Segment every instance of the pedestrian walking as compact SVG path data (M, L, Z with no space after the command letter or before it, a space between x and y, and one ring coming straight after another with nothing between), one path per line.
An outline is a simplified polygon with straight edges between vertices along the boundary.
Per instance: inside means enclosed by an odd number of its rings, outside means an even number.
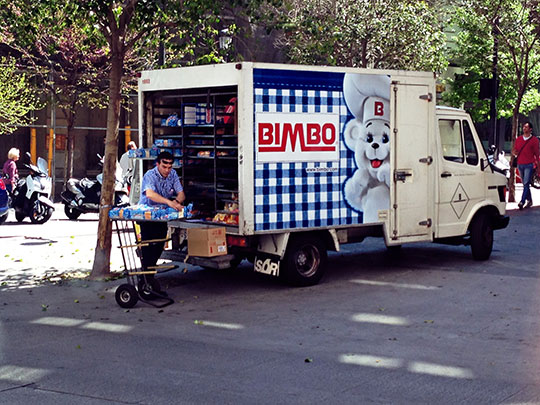
M518 205L519 209L527 208L533 205L530 187L534 171L539 169L540 143L537 137L532 134L533 128L531 123L527 121L523 124L522 128L523 134L516 139L512 153L517 162L517 167L519 171L523 186L523 191L521 199Z

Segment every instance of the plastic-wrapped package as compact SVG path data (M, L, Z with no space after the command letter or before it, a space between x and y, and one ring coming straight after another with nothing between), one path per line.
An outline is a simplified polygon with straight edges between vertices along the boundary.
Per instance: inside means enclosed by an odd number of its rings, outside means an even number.
M177 126L181 126L181 121L176 113L173 114L169 115L170 116L165 119L162 119L161 124L163 126L173 127Z
M174 220L183 216L183 211L181 214L173 208L160 206L136 205L132 206L119 208L114 208L109 211L109 218L114 219L150 220L157 220L161 221L166 220Z

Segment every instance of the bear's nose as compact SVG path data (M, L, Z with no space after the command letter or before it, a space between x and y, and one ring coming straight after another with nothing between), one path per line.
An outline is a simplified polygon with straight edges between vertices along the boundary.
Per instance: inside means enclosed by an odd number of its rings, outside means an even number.
M379 148L379 144L377 143L373 143L371 146L372 148L377 149Z

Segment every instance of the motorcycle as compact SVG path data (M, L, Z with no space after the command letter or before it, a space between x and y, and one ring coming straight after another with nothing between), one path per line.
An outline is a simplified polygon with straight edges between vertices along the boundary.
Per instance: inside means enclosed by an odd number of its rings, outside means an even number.
M30 174L24 179L19 179L16 187L13 191L11 207L15 210L16 221L21 222L28 216L33 224L42 224L49 220L54 210L54 206L50 198L52 187L52 181L48 174L47 162L43 158L39 157L37 161L37 166L32 163L23 165L30 170ZM30 153L26 155L30 158Z
M101 191L103 174L99 174L95 180L84 178L79 180L73 178L68 180L66 188L61 194L62 201L64 205L64 211L66 215L70 220L77 220L82 213L99 213L99 207L101 196ZM128 193L121 176L121 169L118 165L115 175L115 185L114 206L120 206L129 205L129 200ZM98 154L98 156L102 165L102 158Z

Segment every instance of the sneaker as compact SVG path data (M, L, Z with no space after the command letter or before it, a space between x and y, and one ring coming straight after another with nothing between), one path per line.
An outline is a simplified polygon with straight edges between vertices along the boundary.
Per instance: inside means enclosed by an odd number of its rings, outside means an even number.
M532 207L533 204L531 200L527 200L524 205L523 208L527 208Z
M519 210L522 210L524 206L522 202L519 202L518 205Z

